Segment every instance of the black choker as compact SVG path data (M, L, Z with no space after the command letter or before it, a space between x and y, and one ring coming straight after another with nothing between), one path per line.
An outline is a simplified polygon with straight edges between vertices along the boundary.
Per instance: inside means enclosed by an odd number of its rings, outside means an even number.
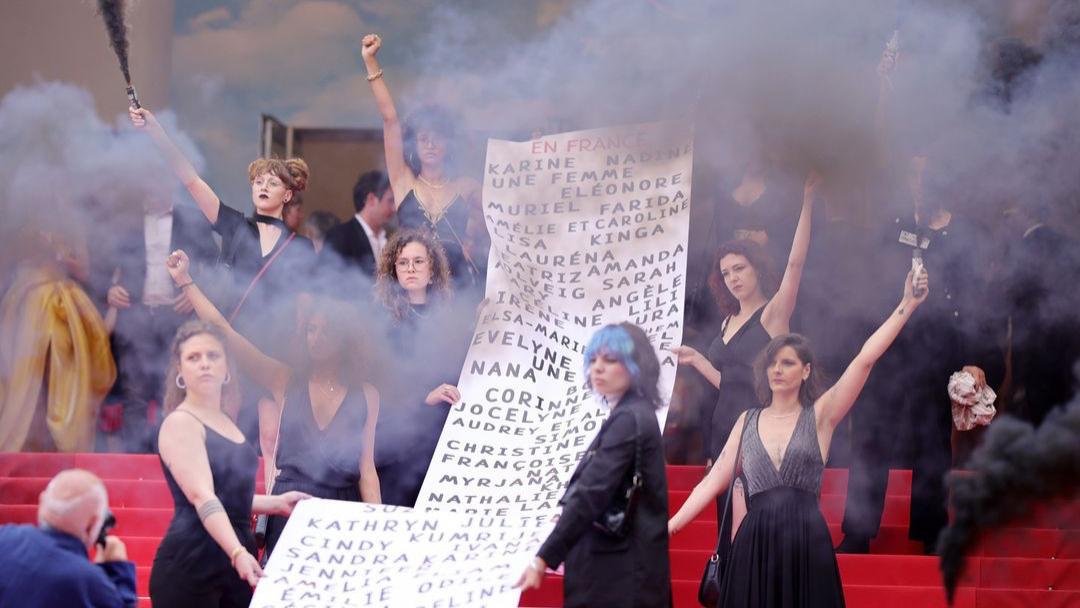
M277 227L286 232L291 232L283 220L275 217L263 215L255 212L254 216L254 220L259 223L269 224Z

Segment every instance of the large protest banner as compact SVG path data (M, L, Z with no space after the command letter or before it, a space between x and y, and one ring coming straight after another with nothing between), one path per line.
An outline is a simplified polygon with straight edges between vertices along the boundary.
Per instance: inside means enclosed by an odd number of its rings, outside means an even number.
M661 364L661 395L670 398L677 362L668 349L681 343L692 164L692 130L685 123L655 123L559 134L525 142L488 141L482 206L492 243L486 292L489 302L481 316L458 384L463 400L452 408L416 507L521 518L525 524L546 521L557 511L557 502L576 465L607 413L584 389L583 350L592 334L604 324L629 321L643 327L657 349Z
M252 606L516 607L520 593L511 587L550 530L566 483L608 412L585 388L583 349L591 335L604 324L629 321L645 329L661 360L661 397L669 400L677 363L668 349L681 343L692 164L692 129L684 123L658 123L557 134L526 142L488 141L482 204L491 241L485 308L481 313L458 385L463 398L450 413L415 510L319 500L301 503L281 537ZM661 425L666 409L657 414Z
M250 606L257 608L325 608L329 607L430 608L517 606L519 591L512 586L542 539L534 530L512 529L482 517L424 512L405 508L338 501L313 499L298 504L277 544Z

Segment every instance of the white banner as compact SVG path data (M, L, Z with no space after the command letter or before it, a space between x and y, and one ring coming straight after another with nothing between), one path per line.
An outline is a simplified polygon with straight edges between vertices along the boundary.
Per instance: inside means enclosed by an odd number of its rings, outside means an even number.
M440 608L483 606L517 606L519 591L512 587L544 537L537 529L511 528L489 518L416 511L406 508L329 500L311 499L298 504L277 544L250 606L257 608L321 608L325 607Z
M643 327L657 349L661 364L661 395L669 399L677 365L668 349L681 343L692 164L692 129L684 123L656 123L558 134L527 142L489 140L482 203L492 242L486 291L489 302L480 319L458 384L463 400L453 407L418 500L417 508L521 518L532 526L549 520L576 465L607 413L584 391L583 350L592 334L604 324L629 321ZM661 425L667 408L658 413Z
M661 397L669 400L677 364L669 349L682 341L692 162L692 127L683 123L658 123L557 134L526 142L488 140L482 205L492 242L486 290L488 300L477 326L459 382L462 401L452 408L416 506L416 511L329 501L303 502L286 527L252 606L311 606L516 607L519 593L511 587L550 530L566 483L607 413L585 389L583 350L592 334L605 324L629 321L645 329L661 361ZM345 561L328 565L324 554ZM661 427L667 407L657 413Z

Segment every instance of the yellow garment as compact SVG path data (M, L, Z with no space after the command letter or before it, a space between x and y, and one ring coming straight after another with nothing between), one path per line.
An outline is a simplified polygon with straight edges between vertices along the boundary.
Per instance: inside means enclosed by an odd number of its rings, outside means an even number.
M110 348L108 332L100 314L84 291L58 268L46 265L25 265L19 269L14 282L0 304L0 451L19 451L26 441L43 388L47 386L45 397L47 426L58 449L65 452L92 451L99 404L115 381L116 369Z

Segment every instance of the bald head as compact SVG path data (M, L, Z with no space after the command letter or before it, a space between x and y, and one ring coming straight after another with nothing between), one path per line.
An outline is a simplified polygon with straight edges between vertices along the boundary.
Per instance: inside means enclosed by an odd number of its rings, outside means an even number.
M104 485L98 477L87 471L79 469L71 469L60 473L52 479L40 497L38 514L39 524L79 537L89 548L93 543L104 519L107 506L107 495Z

